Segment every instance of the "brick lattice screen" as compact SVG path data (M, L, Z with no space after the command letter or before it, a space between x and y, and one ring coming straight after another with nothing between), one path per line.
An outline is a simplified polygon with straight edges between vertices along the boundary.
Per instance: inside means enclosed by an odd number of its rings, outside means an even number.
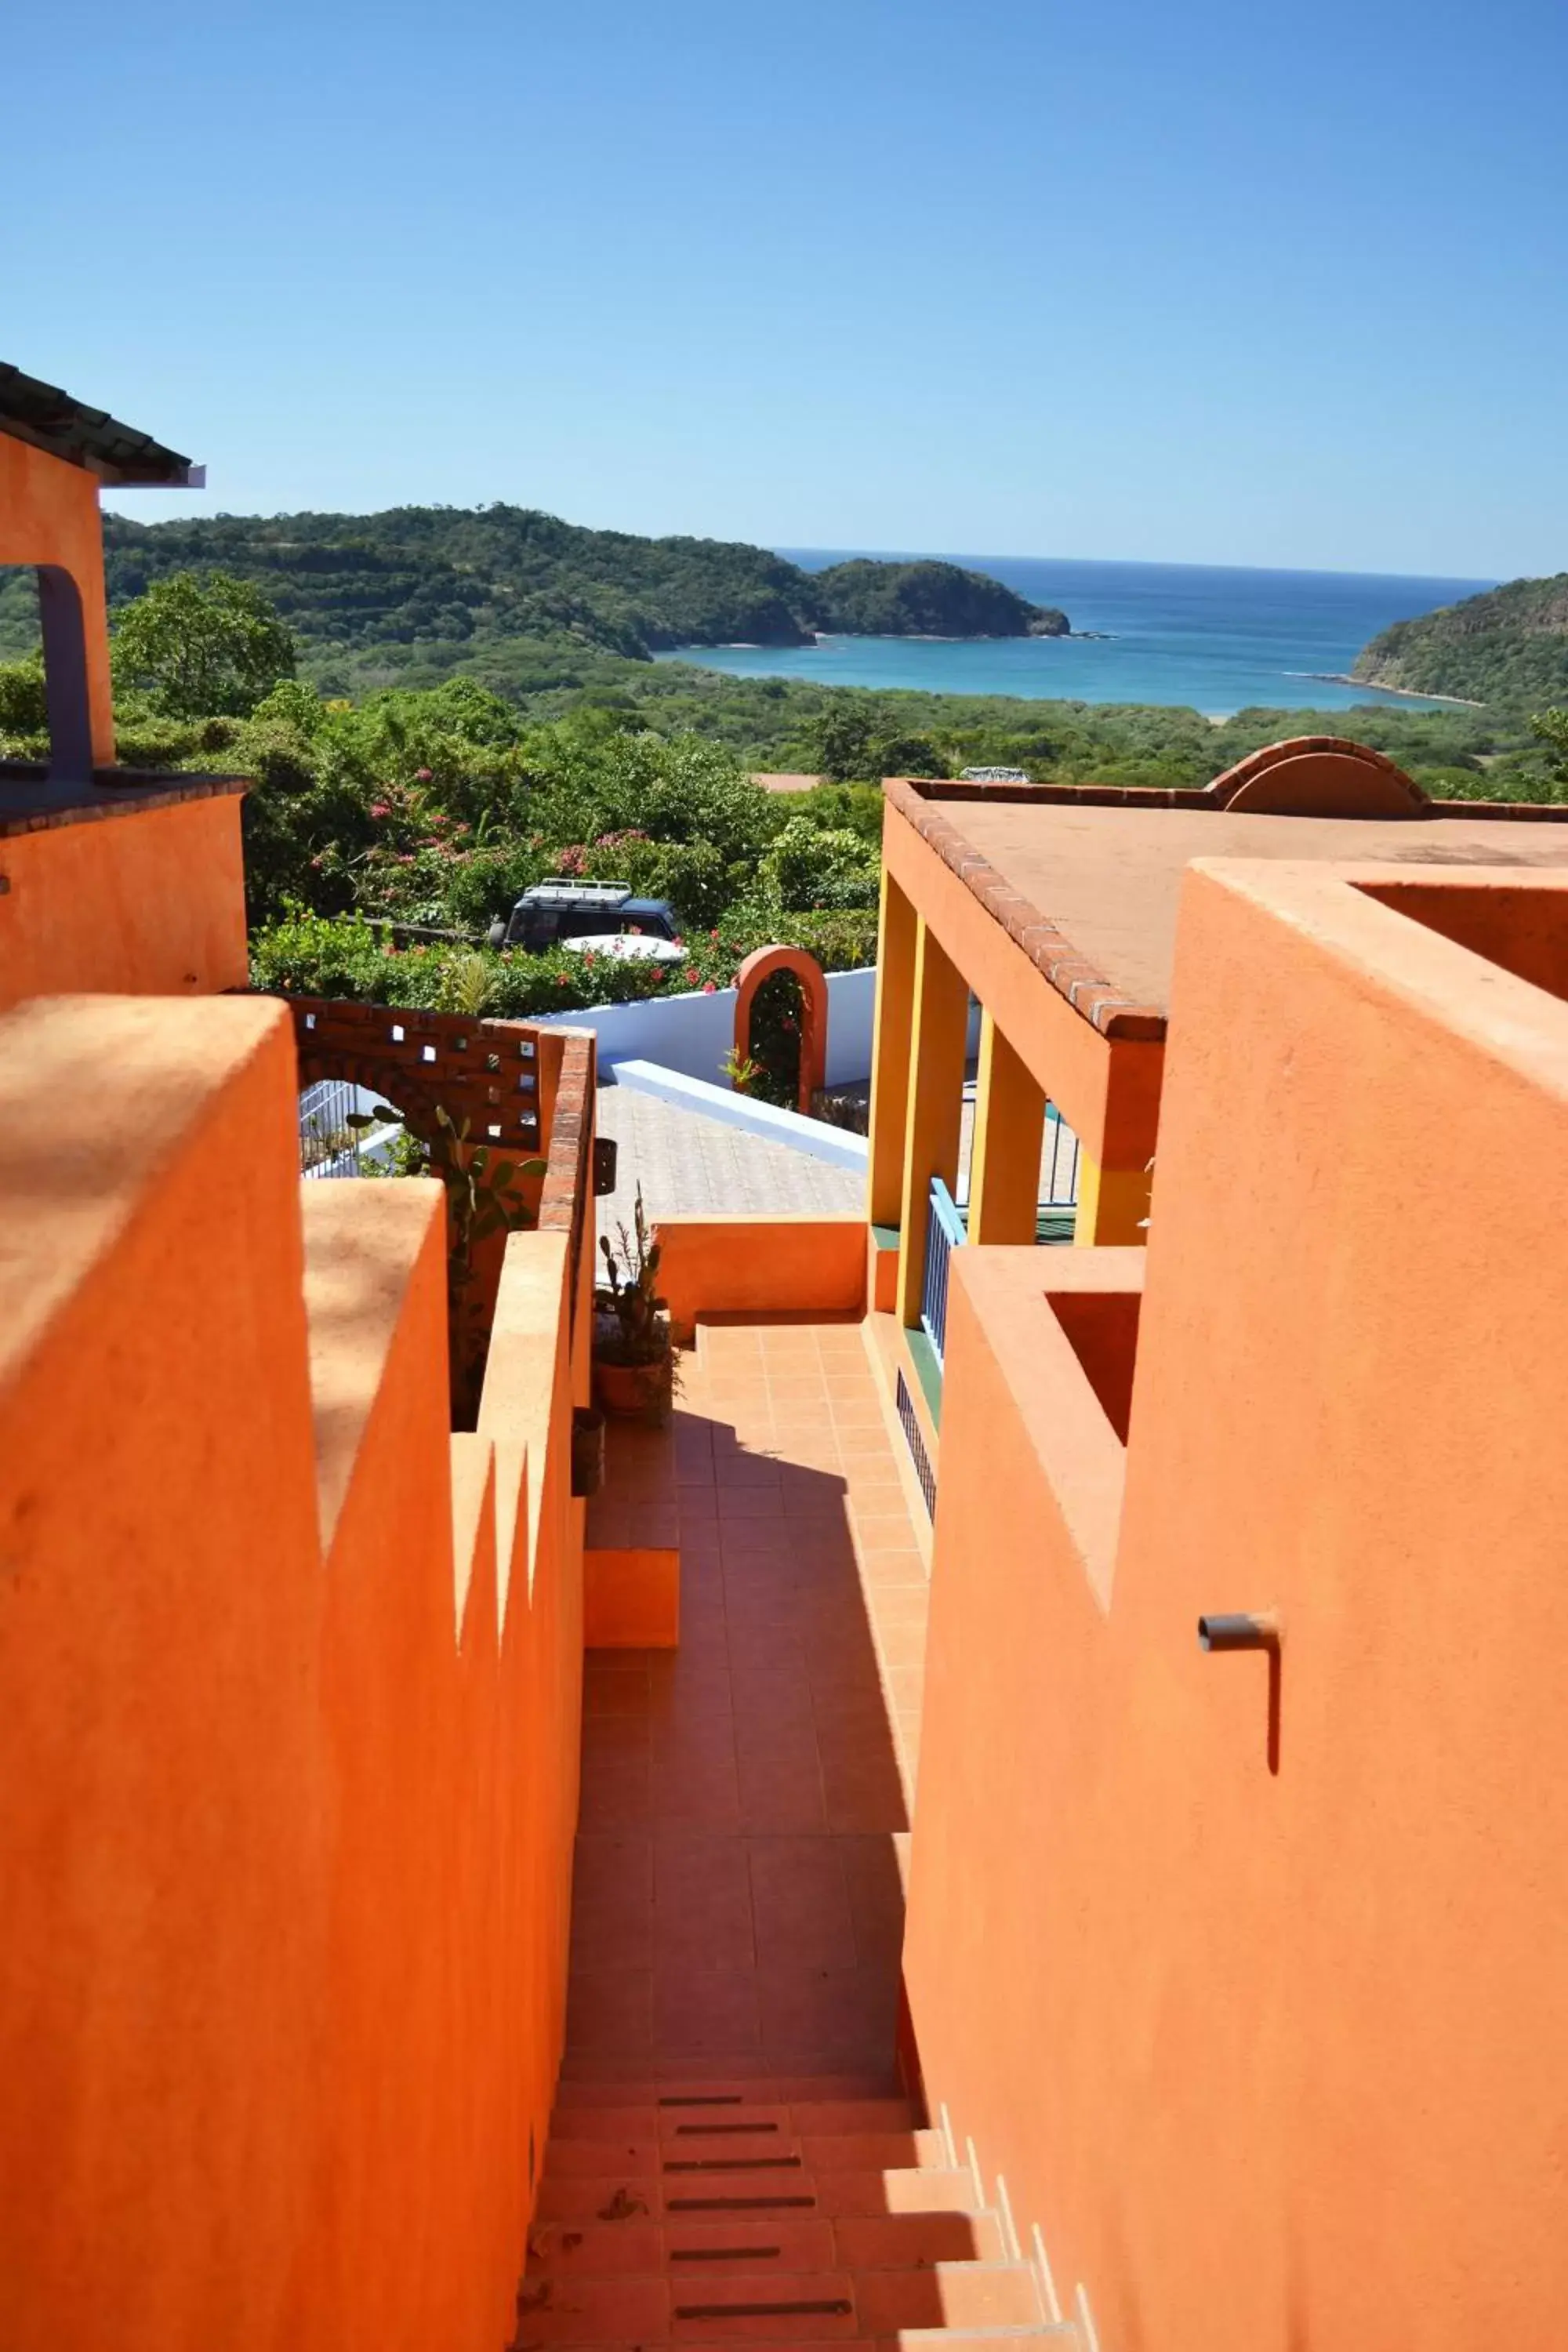
M395 1010L353 1002L296 997L289 1000L294 1021L300 1084L341 1078L381 1096L401 1114L409 1130L426 1142L436 1138L437 1106L458 1125L468 1118L470 1139L532 1153L542 1150L540 1034L531 1024L437 1013Z

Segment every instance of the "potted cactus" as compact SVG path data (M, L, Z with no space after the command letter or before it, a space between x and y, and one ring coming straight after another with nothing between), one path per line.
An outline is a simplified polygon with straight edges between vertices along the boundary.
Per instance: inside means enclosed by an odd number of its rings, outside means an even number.
M656 1294L660 1247L650 1236L639 1184L636 1196L632 1231L618 1225L619 1250L606 1235L600 1241L608 1279L595 1293L594 1390L596 1401L605 1412L661 1426L670 1417L674 1383L674 1360L666 1302Z

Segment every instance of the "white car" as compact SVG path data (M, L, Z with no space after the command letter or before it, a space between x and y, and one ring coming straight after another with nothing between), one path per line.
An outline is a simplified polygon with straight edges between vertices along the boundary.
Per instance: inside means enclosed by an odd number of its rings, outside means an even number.
M615 932L570 937L558 942L563 951L578 954L592 954L619 961L681 961L689 952L680 942L637 932Z

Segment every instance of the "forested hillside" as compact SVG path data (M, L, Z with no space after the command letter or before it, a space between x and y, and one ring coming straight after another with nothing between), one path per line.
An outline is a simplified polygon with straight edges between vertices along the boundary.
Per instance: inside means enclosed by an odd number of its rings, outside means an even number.
M1007 635L1066 631L1066 616L1034 606L992 578L938 562L848 562L815 574L753 545L681 537L658 539L582 529L539 512L500 504L479 509L405 507L371 515L224 516L147 525L113 514L104 518L110 606L119 607L174 572L218 570L261 587L300 644L301 671L330 693L360 693L386 684L431 685L459 669L510 696L606 682L623 665L684 644L806 645L818 630L884 635ZM0 657L29 649L37 628L25 583L0 584Z
M1367 645L1354 665L1354 677L1371 683L1456 697L1510 709L1529 709L1568 701L1568 572L1547 578L1520 580L1412 620L1395 624Z
M728 983L743 956L765 941L795 940L839 969L875 954L882 777L1003 763L1061 783L1199 784L1266 740L1318 730L1317 714L1248 709L1216 727L1196 711L843 689L603 656L617 683L501 698L460 674L425 690L388 688L349 701L300 677L296 640L253 579L186 572L161 577L121 612L111 647L119 755L129 765L231 771L250 780L243 818L257 984L511 1015ZM1488 710L1358 711L1354 727L1440 796L1557 801L1568 796L1568 714L1542 714L1528 728ZM618 879L673 903L687 950L676 965L494 950L477 944L522 890L549 873ZM38 761L48 750L46 680L37 655L0 667L0 757ZM806 770L825 779L814 791L775 795L746 773L760 767Z

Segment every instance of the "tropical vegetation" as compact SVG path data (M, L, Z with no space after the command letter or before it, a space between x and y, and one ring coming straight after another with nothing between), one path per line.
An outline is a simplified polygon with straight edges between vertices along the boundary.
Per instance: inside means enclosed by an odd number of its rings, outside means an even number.
M807 946L828 969L853 968L874 956L882 776L1001 763L1054 782L1197 785L1263 742L1323 728L1321 713L1249 709L1217 726L1193 710L877 692L625 663L619 686L508 697L461 673L423 688L386 685L352 699L306 681L297 641L253 580L184 573L157 580L118 614L112 644L120 754L129 764L240 772L252 781L244 813L255 982L268 988L517 1017L731 983L742 956L773 940ZM1549 709L1529 722L1479 709L1400 710L1380 706L1353 713L1354 734L1399 760L1435 796L1568 801L1568 714ZM487 946L489 924L532 884L553 873L618 881L673 903L683 929L681 958L665 964L567 948L537 956ZM36 656L0 667L0 752L37 758L47 745L42 670ZM770 793L752 779L764 769L799 769L825 779L807 792Z

